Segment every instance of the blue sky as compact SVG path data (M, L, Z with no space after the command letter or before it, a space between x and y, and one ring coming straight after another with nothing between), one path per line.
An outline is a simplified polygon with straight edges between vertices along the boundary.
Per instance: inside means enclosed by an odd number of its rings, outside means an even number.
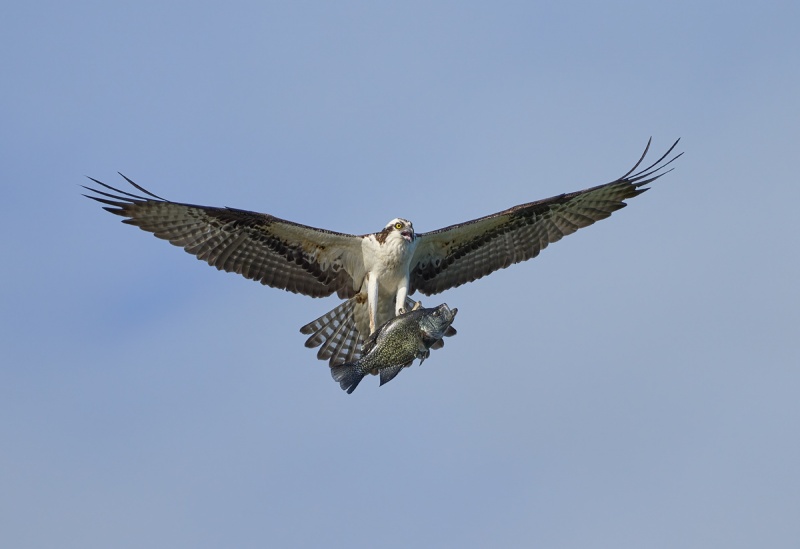
M140 2L127 4L21 2L1 9L0 166L4 188L0 416L0 546L17 548L236 547L793 547L800 535L800 415L797 152L800 145L800 76L797 2L730 3L310 2ZM306 224L352 233L374 232L395 216L410 218L421 233L525 202L610 181L635 163L650 135L657 154L682 137L676 169L615 216L549 247L540 257L425 301L459 307L458 337L383 388L371 377L348 397L304 344L299 327L337 304L281 292L210 268L182 251L126 225L80 195L87 175L120 185L119 171L167 199L258 210Z

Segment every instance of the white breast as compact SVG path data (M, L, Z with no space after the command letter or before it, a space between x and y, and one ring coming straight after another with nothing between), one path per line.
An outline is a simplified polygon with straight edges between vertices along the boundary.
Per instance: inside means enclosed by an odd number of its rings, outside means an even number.
M378 242L373 234L363 238L362 248L365 266L365 270L373 276L377 277L382 290L394 291L401 282L407 278L410 262L416 246L416 241L408 242L398 233L392 232L383 243Z

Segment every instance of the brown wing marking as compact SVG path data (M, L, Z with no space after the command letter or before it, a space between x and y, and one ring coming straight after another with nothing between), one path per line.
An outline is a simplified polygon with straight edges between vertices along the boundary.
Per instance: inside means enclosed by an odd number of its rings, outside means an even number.
M134 187L146 195L142 196L118 189L92 178L93 182L112 192L89 187L84 187L96 195L84 195L105 205L104 209L112 213L127 218L122 221L140 228L168 241L220 270L232 272L273 287L314 297L328 296L335 292L345 299L356 294L355 279L360 284L363 274L359 272L361 237L306 226L280 219L273 216L239 209L211 207L172 202L155 195L123 176Z
M626 205L625 200L637 196L648 189L643 187L672 170L664 169L683 154L681 153L664 162L677 145L679 139L657 160L647 167L638 171L650 147L650 140L639 160L626 174L612 182L583 190L517 206L488 216L419 235L419 241L411 266L411 285L425 295L434 294L479 278L510 265L536 257L545 247L563 237L609 216Z

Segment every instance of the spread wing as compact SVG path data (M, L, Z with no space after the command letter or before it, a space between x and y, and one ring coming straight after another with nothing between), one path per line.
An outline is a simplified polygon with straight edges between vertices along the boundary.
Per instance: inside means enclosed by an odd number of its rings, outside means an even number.
M319 229L283 220L270 215L230 208L218 208L171 202L153 194L123 176L132 185L146 196L137 195L114 188L95 179L89 178L107 191L84 187L98 196L84 195L103 204L107 211L126 218L122 222L136 226L176 245L218 269L236 273L269 286L314 297L328 296L335 292L342 298L352 297L360 287L364 277L361 237Z
M411 265L411 285L425 295L435 294L477 279L495 271L535 257L548 245L578 230L610 216L613 212L626 206L625 200L636 196L647 190L644 186L654 181L669 171L664 169L683 153L666 160L677 144L679 140L657 161L645 168L638 170L650 148L650 140L640 159L629 172L613 182L576 192L516 206L498 213L431 232L418 235L418 243Z

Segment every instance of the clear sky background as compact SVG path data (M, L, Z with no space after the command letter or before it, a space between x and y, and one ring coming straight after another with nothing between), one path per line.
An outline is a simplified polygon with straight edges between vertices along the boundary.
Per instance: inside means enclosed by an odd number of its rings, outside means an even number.
M15 2L0 9L0 172L3 184L0 402L0 546L9 548L514 547L708 548L796 547L800 536L800 293L798 152L800 148L800 4L793 2L225 2L78 2ZM297 328L338 304L286 293L208 267L179 249L120 222L80 195L86 174L122 186L117 170L168 199L262 211L303 223L350 233L374 232L395 216L410 218L421 233L526 202L611 181L633 166L651 135L654 159L681 136L675 170L617 214L548 248L536 259L424 301L458 306L457 335L420 367L414 366L382 388L370 377L349 397L334 383Z

